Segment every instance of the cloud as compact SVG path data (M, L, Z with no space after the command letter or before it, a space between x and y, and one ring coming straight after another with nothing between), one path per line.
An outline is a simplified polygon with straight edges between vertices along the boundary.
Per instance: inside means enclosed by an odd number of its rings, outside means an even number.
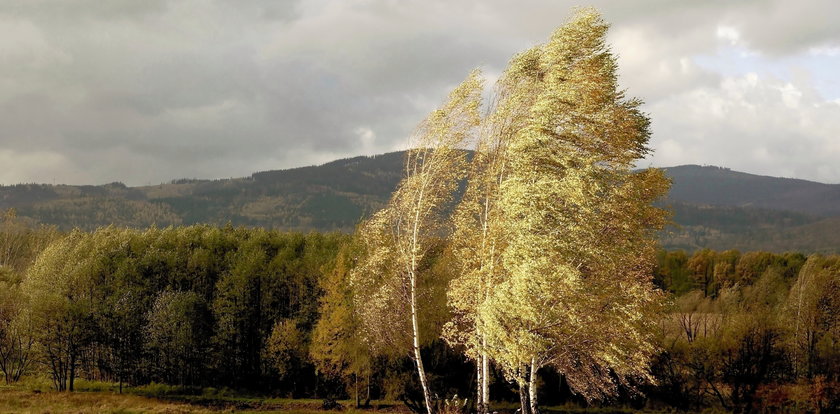
M0 152L6 160L23 159L43 167L24 168L22 162L10 163L0 180L5 183L60 180L69 183L104 183L121 180L129 184L158 183L181 177L231 177L258 171L326 162L333 158L403 149L411 130L473 67L481 67L491 77L498 75L513 54L542 41L566 19L575 3L526 0L514 3L499 0L452 2L440 0L325 0L228 2L223 0L69 1L9 0L0 6ZM837 8L831 1L815 1L803 6L781 0L740 2L682 2L647 0L638 2L594 1L612 26L609 40L619 58L621 82L630 95L644 98L653 117L655 164L694 162L726 165L735 169L765 168L774 160L805 177L840 182L840 174L828 158L836 144L825 138L837 134L835 99L840 98L836 70L839 27L831 19ZM722 150L704 150L700 138L719 137ZM725 155L757 148L754 162ZM755 86L749 86L747 72L756 72ZM798 148L785 159L784 144ZM786 66L781 74L769 66Z
M736 166L740 169L759 174L802 178L826 182L836 182L840 174L840 147L837 133L840 129L840 104L823 100L810 85L794 83L780 79L750 73L743 76L723 78L718 86L698 88L666 99L649 106L653 119L668 120L655 122L653 145L658 150L653 158L654 164L664 166L692 163Z

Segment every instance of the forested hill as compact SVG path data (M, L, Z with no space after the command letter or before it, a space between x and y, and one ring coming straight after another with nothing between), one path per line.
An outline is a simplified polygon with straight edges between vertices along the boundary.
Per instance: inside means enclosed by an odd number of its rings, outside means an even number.
M674 182L669 196L672 200L686 203L708 205L758 208L798 212L818 216L840 216L840 184L826 184L803 180L763 176L733 171L726 168L692 165L664 168Z
M93 186L26 184L0 187L0 209L15 208L20 216L65 229L76 227L91 229L111 224L130 227L181 225L201 223L243 225L302 231L351 231L360 220L383 205L401 177L404 152L396 152L370 157L363 156L339 160L317 166L254 173L249 177L219 180L179 179L167 184L139 187L127 187L121 183ZM840 186L792 179L757 176L715 167L682 166L664 169L674 182L667 204L675 211L674 221L678 224L662 234L664 247L691 250L701 248L783 251L787 250L833 252L840 250Z

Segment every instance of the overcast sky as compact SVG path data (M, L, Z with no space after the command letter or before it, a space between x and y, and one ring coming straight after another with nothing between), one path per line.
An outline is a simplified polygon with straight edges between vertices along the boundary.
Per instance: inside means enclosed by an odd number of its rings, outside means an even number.
M481 67L490 78L498 75L512 55L545 40L579 2L558 1L348 0L257 1L209 0L1 0L0 17L0 184L27 182L94 184L121 181L131 185L156 184L178 178L217 178L246 176L253 172L322 163L338 158L404 149L408 133L473 67ZM620 0L592 2L612 25L609 40L619 59L621 83L630 96L642 97L653 122L653 156L639 165L668 166L692 163L724 166L742 171L840 184L840 2L803 0L730 1Z

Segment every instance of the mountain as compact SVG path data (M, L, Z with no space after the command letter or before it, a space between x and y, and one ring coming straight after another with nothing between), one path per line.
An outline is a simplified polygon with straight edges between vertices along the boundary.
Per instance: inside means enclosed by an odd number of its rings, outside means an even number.
M20 216L64 229L76 227L90 229L111 224L132 227L183 225L201 223L258 226L300 231L351 231L360 220L383 206L401 177L404 152L396 152L371 157L363 156L338 160L321 165L284 170L257 172L248 177L218 180L182 179L154 186L128 187L120 183L92 186L25 184L0 187L0 209L15 208ZM691 250L702 248L781 251L834 252L840 250L840 186L792 179L758 176L716 167L690 166L664 168L673 181L671 194L661 203L674 212L674 224L660 235L664 247Z
M661 203L672 211L674 224L661 234L662 245L671 249L695 250L700 248L752 250L817 252L830 253L840 252L840 185L819 183L805 180L755 175L712 166L685 165L663 169L673 182L667 199Z
M685 203L705 205L758 208L774 210L791 211L823 217L840 216L840 184L826 184L803 180L763 176L734 171L726 168L694 165L685 165L663 169L673 182L668 199Z
M20 216L29 217L43 223L56 225L63 229L75 227L90 229L111 224L133 227L184 225L200 223L258 226L300 231L352 231L355 225L368 214L382 207L401 178L404 153L398 152L376 156L344 159L317 166L254 173L249 177L217 180L179 179L167 184L139 187L127 187L119 182L100 186L83 186L27 184L0 187L0 209L15 208Z
M818 217L795 212L728 206L699 205L675 202L665 204L673 212L672 223L660 235L660 241L663 247L671 250L680 249L691 251L703 248L718 250L736 249L743 251L767 251L778 252L793 251L807 253L840 253L840 217Z

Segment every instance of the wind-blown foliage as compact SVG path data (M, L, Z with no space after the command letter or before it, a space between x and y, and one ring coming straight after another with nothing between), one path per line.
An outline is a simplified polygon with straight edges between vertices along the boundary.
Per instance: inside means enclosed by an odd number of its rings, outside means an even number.
M504 275L501 256L506 246L506 234L499 206L501 186L507 176L509 168L507 156L508 144L514 135L527 124L529 112L537 85L522 77L513 69L509 68L497 83L491 104L482 120L475 150L467 176L467 188L453 215L454 231L451 237L452 248L458 267L458 275L451 281L447 295L452 317L444 328L443 336L452 345L464 347L466 355L477 363L477 410L482 413L488 411L489 399L490 358L488 354L486 334L479 313L480 307L489 299L492 289L500 283Z
M411 149L407 154L405 176L398 186L387 206L362 225L359 234L365 252L352 277L355 295L371 341L381 343L388 341L411 354L415 362L427 412L432 413L432 399L420 352L422 342L420 325L422 319L420 301L421 273L435 239L446 234L448 221L445 214L462 174L465 153L461 148L472 135L479 122L478 112L480 101L481 81L477 72L473 72L462 84L451 93L447 102L420 124L413 136Z
M647 154L648 120L639 110L640 100L626 98L617 85L615 60L604 42L607 26L595 11L582 9L546 43L516 56L505 73L506 81L521 86L513 94L528 94L514 100L527 107L527 122L511 136L504 155L509 168L499 188L499 207L506 244L502 255L505 277L481 308L481 318L487 329L488 348L496 361L523 388L531 386L530 400L536 398L535 379L538 368L548 365L555 367L574 390L589 398L617 393L616 384L631 386L638 380L652 380L646 367L655 350L651 332L659 298L651 282L655 243L653 232L664 224L664 212L650 205L667 191L668 181L656 169L633 173L633 163Z

